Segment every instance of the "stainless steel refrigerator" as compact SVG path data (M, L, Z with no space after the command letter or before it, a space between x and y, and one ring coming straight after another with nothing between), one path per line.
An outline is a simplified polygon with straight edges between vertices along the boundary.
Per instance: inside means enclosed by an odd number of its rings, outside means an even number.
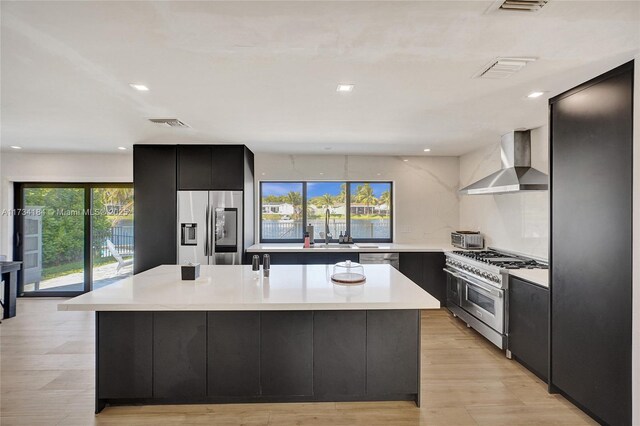
M194 263L207 264L242 264L243 198L243 191L178 191L178 264Z

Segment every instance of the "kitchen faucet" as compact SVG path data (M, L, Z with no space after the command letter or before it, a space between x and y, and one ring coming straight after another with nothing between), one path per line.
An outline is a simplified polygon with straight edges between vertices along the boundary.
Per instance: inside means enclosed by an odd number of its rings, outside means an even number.
M332 236L329 230L330 208L327 208L325 214L325 230L324 234L325 240L325 245L328 245L330 240L331 240Z

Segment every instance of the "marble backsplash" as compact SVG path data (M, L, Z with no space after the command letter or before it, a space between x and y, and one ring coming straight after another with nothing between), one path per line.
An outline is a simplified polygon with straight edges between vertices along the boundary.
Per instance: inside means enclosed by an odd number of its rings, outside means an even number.
M393 181L394 201L394 241L400 243L423 243L449 245L450 232L458 228L459 214L459 198L457 192L459 185L459 162L457 157L417 157L367 156L337 155L295 155L255 153L255 172L256 182L275 180L350 180Z
M497 195L460 195L460 215L459 224L461 229L481 231L485 236L485 245L513 251L537 257L548 258L549 233L549 191L535 191ZM501 164L500 155L500 145L497 141L496 144L473 151L460 157L460 186L464 187L500 169ZM532 166L543 172L548 174L548 126L532 129Z

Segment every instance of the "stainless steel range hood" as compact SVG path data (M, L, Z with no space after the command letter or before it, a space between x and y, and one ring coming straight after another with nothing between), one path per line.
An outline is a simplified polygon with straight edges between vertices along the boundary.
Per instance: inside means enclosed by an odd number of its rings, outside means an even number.
M548 190L548 176L540 171L531 167L531 145L530 131L514 131L501 136L501 155L502 169L460 190L459 193L470 195L515 193L513 192Z

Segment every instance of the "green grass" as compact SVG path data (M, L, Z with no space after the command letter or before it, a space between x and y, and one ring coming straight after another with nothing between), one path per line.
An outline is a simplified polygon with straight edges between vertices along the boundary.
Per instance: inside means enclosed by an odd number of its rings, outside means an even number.
M42 276L42 280L45 280L59 277L75 273L81 273L84 269L84 260L79 260L79 261L53 266L43 268ZM105 257L101 258L94 258L93 266L95 267L118 262L112 257Z

